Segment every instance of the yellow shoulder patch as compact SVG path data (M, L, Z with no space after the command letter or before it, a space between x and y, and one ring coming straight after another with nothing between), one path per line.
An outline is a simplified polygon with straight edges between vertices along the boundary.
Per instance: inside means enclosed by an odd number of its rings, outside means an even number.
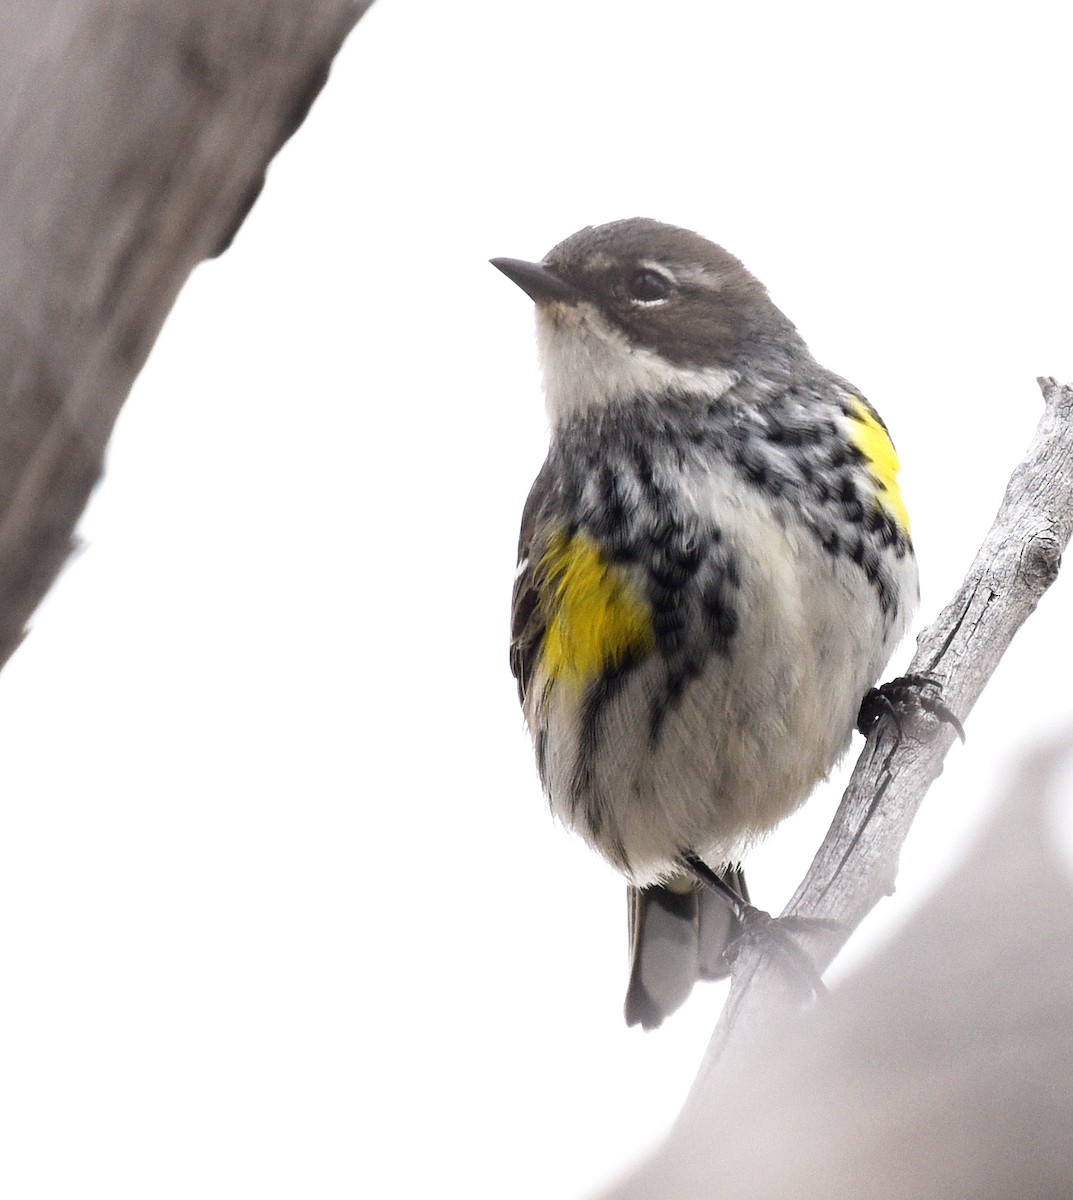
M619 665L629 656L647 651L655 644L650 609L625 574L607 562L595 541L588 534L578 533L568 538L554 533L537 569L541 602L547 621L540 662L550 678L582 687L596 678L607 668Z
M884 426L872 408L859 397L851 396L853 423L850 430L851 439L868 461L871 473L878 486L877 501L908 536L910 532L910 520L898 482L900 466L896 451Z

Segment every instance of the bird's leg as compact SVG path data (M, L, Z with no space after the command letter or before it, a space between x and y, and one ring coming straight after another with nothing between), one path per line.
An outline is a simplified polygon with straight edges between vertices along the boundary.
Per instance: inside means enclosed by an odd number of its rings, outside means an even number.
M915 709L925 711L953 727L961 741L965 742L965 733L961 721L936 693L940 693L940 684L936 678L927 674L913 673L896 678L868 691L862 701L857 721L857 730L867 737L883 716L890 716L897 728L900 737L905 733L901 718L902 713Z
M792 915L786 917L776 918L743 899L727 881L695 854L687 853L680 858L682 867L704 886L716 891L724 898L742 928L742 933L730 943L725 954L730 962L735 956L734 946L747 937L765 941L778 948L798 979L806 986L810 994L826 995L826 988L811 958L793 936L794 928L803 931L821 929L830 930L840 928L840 923L833 920Z
M734 889L723 877L697 856L691 853L685 853L681 860L683 868L702 884L720 893L740 923L744 924L748 921L750 912L759 912Z

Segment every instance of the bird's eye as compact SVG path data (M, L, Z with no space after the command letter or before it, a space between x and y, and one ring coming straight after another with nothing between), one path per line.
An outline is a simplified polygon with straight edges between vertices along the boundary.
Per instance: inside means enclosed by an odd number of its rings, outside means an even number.
M672 287L671 281L664 275L650 268L643 268L633 273L628 282L628 291L631 299L646 304L654 304L668 299L671 293Z

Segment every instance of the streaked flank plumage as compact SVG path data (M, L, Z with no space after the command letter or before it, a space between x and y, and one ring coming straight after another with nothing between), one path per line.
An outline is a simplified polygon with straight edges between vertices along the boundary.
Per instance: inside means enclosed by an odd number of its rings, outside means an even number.
M847 748L861 702L906 629L916 601L917 577L895 449L878 414L852 385L820 366L760 283L731 254L693 233L643 218L584 229L556 246L542 261L492 260L533 299L551 430L550 449L523 513L513 605L511 663L551 809L629 880L631 961L626 1019L652 1028L684 1000L694 981L724 972L722 952L750 906L739 862L750 846L802 803Z

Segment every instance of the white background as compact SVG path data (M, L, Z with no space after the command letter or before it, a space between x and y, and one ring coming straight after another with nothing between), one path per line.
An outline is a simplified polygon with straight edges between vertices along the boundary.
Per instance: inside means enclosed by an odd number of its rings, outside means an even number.
M309 120L281 155L232 250L191 277L120 419L103 481L81 526L85 546L37 614L30 637L0 678L3 779L0 838L0 1192L21 1197L583 1197L644 1153L674 1119L723 996L710 985L656 1035L625 1030L620 1014L626 962L623 884L546 815L507 667L506 634L518 514L546 442L528 300L485 262L492 255L534 258L581 225L641 214L693 227L732 250L765 282L823 362L855 382L885 415L900 451L923 577L922 625L947 601L972 557L1041 412L1036 374L1073 378L1067 48L1053 4L1027 3L1005 20L998 5L759 3L379 0L353 34ZM929 798L904 855L898 897L882 905L854 944L859 959L957 859L1017 750L1073 720L1068 629L1073 581L1061 578L1010 652ZM751 858L754 898L777 910L804 871L837 800L837 780Z

